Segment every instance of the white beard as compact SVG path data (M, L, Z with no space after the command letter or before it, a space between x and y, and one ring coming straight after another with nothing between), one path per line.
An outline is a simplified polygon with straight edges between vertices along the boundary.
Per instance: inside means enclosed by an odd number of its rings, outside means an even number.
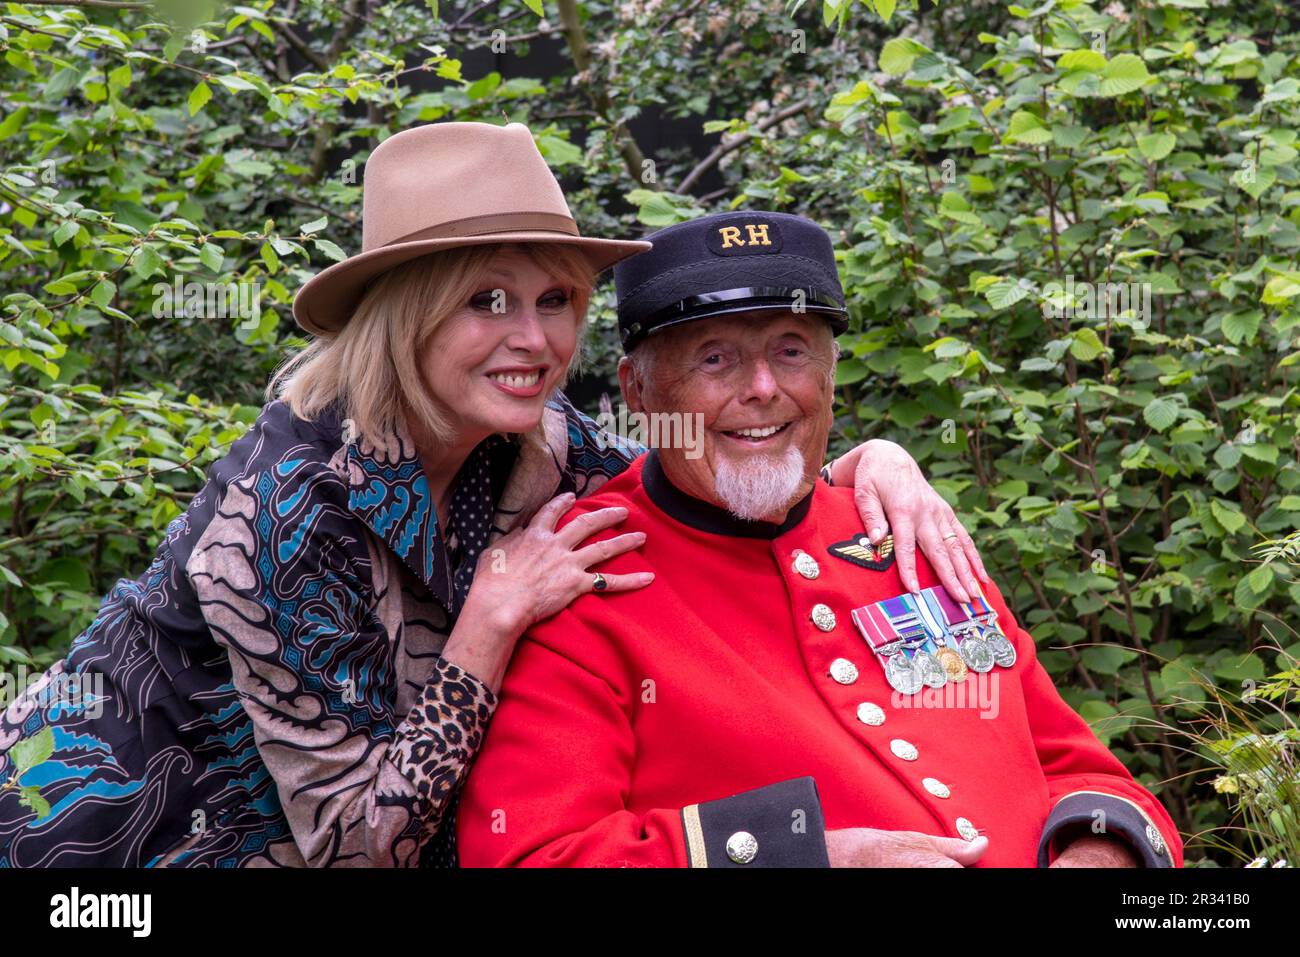
M726 455L719 456L715 477L715 491L719 499L732 514L742 519L756 520L783 513L791 506L805 479L805 460L800 450L792 446L782 455L751 455L737 461Z

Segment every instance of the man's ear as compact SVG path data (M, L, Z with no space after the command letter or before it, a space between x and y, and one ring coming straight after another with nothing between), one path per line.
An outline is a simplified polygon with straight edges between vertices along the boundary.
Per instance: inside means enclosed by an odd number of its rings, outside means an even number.
M642 387L631 359L627 355L620 358L617 371L624 402L630 412L638 413L643 411L642 392Z
M830 339L830 351L831 359L828 377L828 390L832 397L832 403L834 398L836 369L841 356L841 347L836 338L832 335Z

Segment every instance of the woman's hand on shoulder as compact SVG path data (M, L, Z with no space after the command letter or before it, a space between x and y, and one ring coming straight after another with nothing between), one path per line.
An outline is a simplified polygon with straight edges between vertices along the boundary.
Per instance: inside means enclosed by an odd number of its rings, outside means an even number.
M571 492L553 499L540 509L529 524L498 539L480 555L468 602L490 615L500 629L517 634L557 613L579 596L594 590L595 574L589 568L639 547L646 540L644 531L627 532L584 545L588 539L623 522L629 513L625 507L607 507L584 513L557 531L556 525L576 500ZM605 574L603 594L639 589L653 582L653 572Z
M832 479L838 485L854 484L856 504L870 540L876 545L892 529L894 552L903 584L913 593L920 591L914 550L919 546L946 590L958 601L967 602L979 593L978 581L991 582L971 537L950 506L929 483L911 455L902 447L888 440L874 439L862 444L832 464Z

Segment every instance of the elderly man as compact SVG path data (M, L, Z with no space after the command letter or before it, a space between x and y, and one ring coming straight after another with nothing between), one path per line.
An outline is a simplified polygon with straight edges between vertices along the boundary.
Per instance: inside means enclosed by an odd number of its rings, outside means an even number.
M1062 701L996 588L964 605L952 599L922 563L919 595L905 589L887 544L875 549L866 538L849 489L829 487L817 474L832 423L835 335L847 326L829 237L813 223L787 214L754 212L705 217L655 233L653 250L618 266L619 319L627 356L618 369L626 401L635 412L702 415L703 456L670 447L653 450L566 517L574 522L607 505L628 509L621 532L645 531L645 546L608 562L602 573L652 569L656 581L641 591L602 595L599 588L525 635L505 679L499 708L463 797L458 824L461 861L468 866L1180 866L1181 842L1168 814Z

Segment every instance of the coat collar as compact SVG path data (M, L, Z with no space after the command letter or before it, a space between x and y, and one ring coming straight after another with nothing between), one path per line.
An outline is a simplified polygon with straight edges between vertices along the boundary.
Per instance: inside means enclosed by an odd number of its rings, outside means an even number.
M776 523L738 518L723 508L687 495L670 482L664 472L656 448L647 453L642 469L642 484L648 496L654 504L672 518L692 528L716 535L771 540L790 531L804 520L810 510L814 493L810 490L808 494L792 507L782 523Z
M349 510L363 520L373 533L404 562L449 614L457 614L464 599L456 591L444 520L440 522L427 477L413 442L401 427L373 441L353 436L346 422L341 426L343 467L347 477ZM482 456L487 456L495 500L477 504L488 521L490 542L530 519L537 508L557 493L567 444L564 415L550 408L536 434L516 437L493 435L474 449L464 467L474 467Z
M430 491L428 480L413 444L399 432L378 441L345 441L348 482L348 506L408 567L426 585L444 608L452 608L452 587L449 558Z

